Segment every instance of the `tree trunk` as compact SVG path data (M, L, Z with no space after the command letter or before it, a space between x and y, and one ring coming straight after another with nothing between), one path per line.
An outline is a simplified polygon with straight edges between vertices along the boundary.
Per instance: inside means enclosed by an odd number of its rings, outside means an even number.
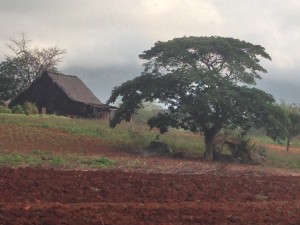
M292 138L288 137L286 146L286 150L288 153L291 143L291 139Z
M205 132L204 134L205 138L205 145L206 149L203 159L207 161L213 161L213 145L216 133L209 132Z

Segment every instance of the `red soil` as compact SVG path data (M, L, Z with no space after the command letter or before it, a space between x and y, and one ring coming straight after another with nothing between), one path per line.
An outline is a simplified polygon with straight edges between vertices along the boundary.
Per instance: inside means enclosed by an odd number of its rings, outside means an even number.
M0 168L0 225L17 224L45 224L49 225L66 224L74 225L81 224L96 225L156 224L292 224L300 224L300 177L298 172L253 166L207 163L197 161L161 158L144 158L114 149L100 139L82 137L59 131L40 128L31 128L30 133L24 128L13 126L0 125L0 152L8 151L29 152L36 150L47 150L60 153L65 152L103 155L117 158L120 157L137 161L143 165L136 170L125 168L114 170L89 171L61 170L42 168Z
M127 172L115 170L109 171L62 171L50 169L42 169L22 168L18 169L2 168L0 172L0 224L134 224L300 224L300 176L219 176L210 174L204 175L190 175Z

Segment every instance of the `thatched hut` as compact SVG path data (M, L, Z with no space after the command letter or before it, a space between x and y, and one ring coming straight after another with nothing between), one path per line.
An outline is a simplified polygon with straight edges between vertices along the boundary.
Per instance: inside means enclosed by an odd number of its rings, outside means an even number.
M30 102L36 104L40 113L55 114L69 116L93 118L110 118L111 115L115 108L102 103L80 79L76 76L60 74L61 73L54 73L45 71L26 89L11 101L10 107L17 105L22 105L26 102Z

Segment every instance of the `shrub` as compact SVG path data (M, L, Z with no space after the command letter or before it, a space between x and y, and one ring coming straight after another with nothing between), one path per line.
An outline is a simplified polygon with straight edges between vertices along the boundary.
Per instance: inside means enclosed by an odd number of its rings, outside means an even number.
M5 114L11 114L11 110L8 108L4 106L0 106L0 113Z
M17 105L15 106L11 109L11 110L13 114L24 114L24 111L21 105Z
M23 109L26 115L38 114L38 109L35 103L27 102L25 102L23 106Z

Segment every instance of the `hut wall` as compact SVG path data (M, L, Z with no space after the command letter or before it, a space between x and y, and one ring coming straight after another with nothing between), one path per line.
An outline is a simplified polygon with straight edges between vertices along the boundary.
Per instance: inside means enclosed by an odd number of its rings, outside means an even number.
M31 87L26 90L11 102L10 106L14 106L19 104L22 105L26 102L31 102L36 104L38 108L40 113L42 113L42 108L46 109L46 114L70 115L85 116L85 105L82 103L73 101L61 90L59 86L55 83L47 76L43 76L32 84Z

